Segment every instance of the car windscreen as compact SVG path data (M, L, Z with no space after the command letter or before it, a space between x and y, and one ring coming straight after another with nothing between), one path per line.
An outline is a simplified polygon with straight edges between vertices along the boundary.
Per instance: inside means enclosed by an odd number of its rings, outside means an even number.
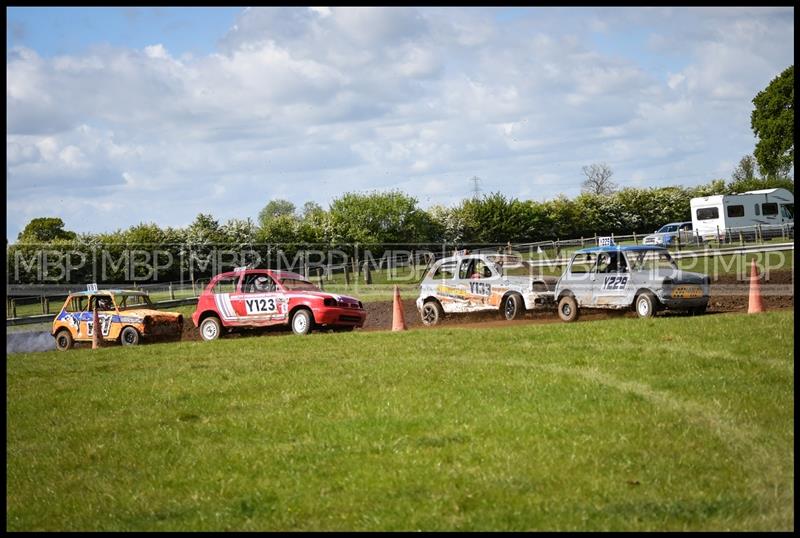
M660 269L676 270L677 267L668 252L655 250L649 250L645 251L628 253L628 257L631 262L631 267L632 271L657 271Z
M678 227L678 225L666 225L664 226L658 230L658 233L664 233L677 231Z
M291 278L281 279L281 283L284 288L288 290L300 290L315 291L319 291L319 288L309 281L298 279Z
M120 310L143 308L148 308L152 306L152 304L147 295L131 295L116 295L115 300Z

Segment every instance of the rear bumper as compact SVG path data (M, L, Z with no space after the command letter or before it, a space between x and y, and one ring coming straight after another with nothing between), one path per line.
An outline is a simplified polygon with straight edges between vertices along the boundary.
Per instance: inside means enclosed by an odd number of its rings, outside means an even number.
M164 321L154 320L143 327L142 335L148 337L154 337L170 335L180 335L182 332L184 320L181 318L177 320L166 320Z
M313 310L314 320L317 325L362 327L366 318L366 312L362 309L331 307Z
M662 300L664 306L671 309L685 309L706 306L710 300L708 296L703 297L693 298L673 298Z

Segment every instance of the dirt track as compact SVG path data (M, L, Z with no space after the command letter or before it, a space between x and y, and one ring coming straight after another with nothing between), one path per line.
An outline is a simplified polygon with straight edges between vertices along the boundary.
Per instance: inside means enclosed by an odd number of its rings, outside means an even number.
M749 280L738 280L733 276L723 276L712 283L708 313L743 312L747 310L749 299ZM513 322L502 320L497 312L446 316L441 325L445 327L505 326L522 323L547 323L560 322L554 311L526 312L524 318ZM766 311L793 308L793 275L791 271L771 272L769 281L761 281L762 300ZM392 301L366 302L367 318L363 331L382 330L390 330L392 325L393 307ZM402 301L406 325L410 328L427 328L422 325L415 303L416 297L403 297ZM586 321L625 316L635 317L636 313L604 310L583 309L580 319ZM285 326L260 330L242 332L240 336L257 335L271 335L287 334L288 330ZM199 334L189 319L184 328L182 340L200 340ZM686 316L683 312L662 312L659 316ZM236 332L229 336L237 336Z

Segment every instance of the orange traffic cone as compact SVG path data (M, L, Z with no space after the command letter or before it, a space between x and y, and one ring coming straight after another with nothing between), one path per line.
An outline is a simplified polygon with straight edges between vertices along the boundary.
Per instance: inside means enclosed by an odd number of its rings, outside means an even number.
M393 310L393 318L392 331L400 331L407 330L399 292L397 285L394 287Z
M760 289L759 277L756 266L755 260L752 260L751 269L750 283L749 300L748 313L759 313L764 311Z

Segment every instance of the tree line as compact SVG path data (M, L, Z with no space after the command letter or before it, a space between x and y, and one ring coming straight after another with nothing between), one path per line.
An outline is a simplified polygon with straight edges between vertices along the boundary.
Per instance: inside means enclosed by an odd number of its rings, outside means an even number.
M78 266L82 255L89 255L93 248L105 251L110 269L106 279L110 282L125 281L127 262L119 262L131 249L144 250L145 262L165 268L151 280L166 281L210 276L208 268L186 265L191 255L201 258L214 250L256 251L262 260L276 260L279 253L290 262L303 250L335 250L351 254L368 248L374 256L381 256L385 249L435 249L489 246L585 237L650 233L667 222L691 220L689 202L692 197L741 191L742 186L761 188L775 182L742 177L727 184L721 179L696 187L626 188L607 194L583 193L572 199L562 195L547 201L522 200L496 192L466 199L452 207L437 205L423 210L416 198L399 191L360 193L347 193L333 200L327 209L313 202L307 202L299 209L289 200L273 200L266 204L255 221L250 218L235 218L222 222L210 215L201 213L187 227L162 227L154 223L144 223L111 232L77 233L65 229L62 219L50 217L33 219L18 236L18 241L7 248L8 275L11 282L36 282L35 275L42 261L37 253L44 247L73 257L72 266ZM87 263L62 279L77 282L83 277L91 278L92 264ZM142 263L136 277L147 276L147 264Z

